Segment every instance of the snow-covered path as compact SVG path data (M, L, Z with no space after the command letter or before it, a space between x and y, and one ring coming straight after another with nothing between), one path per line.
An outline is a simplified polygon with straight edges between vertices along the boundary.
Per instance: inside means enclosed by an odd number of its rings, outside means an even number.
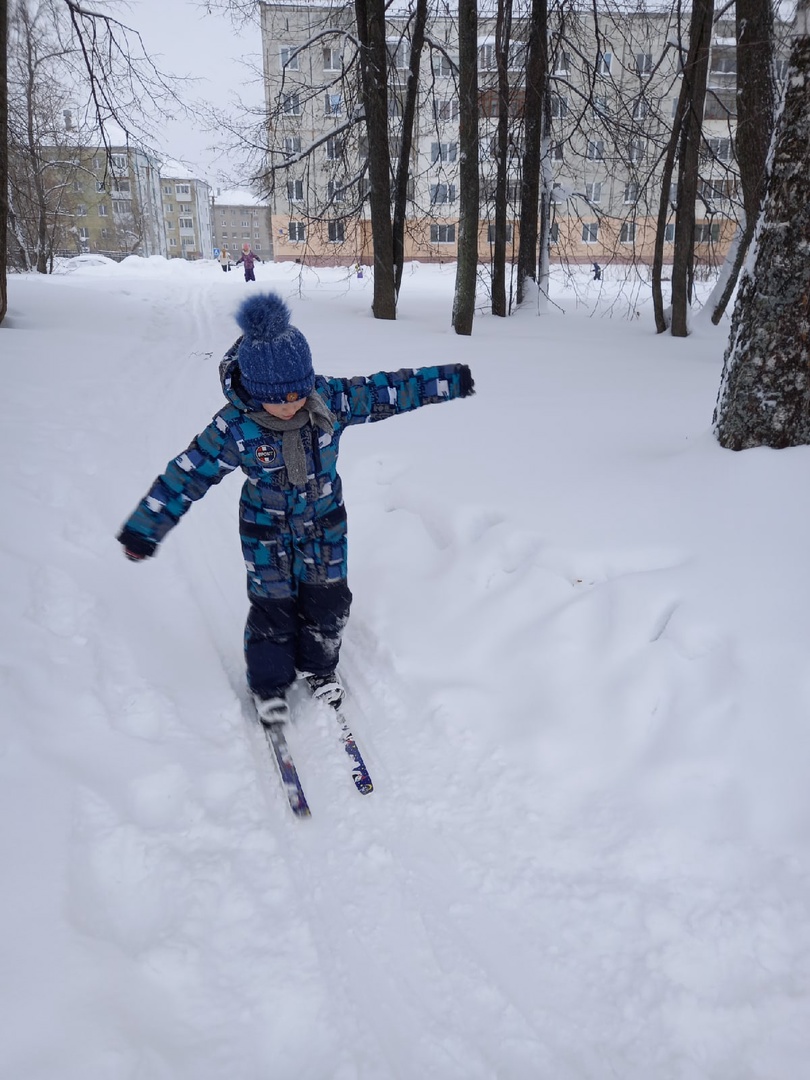
M355 601L343 656L353 726L376 785L369 798L355 793L332 720L299 694L289 738L314 815L302 823L289 814L265 744L243 702L241 638L246 602L235 519L239 480L226 481L190 512L153 561L135 567L123 559L113 535L151 479L218 409L217 360L236 333L231 314L245 284L213 266L131 260L119 267L82 267L54 279L12 278L10 323L0 334L6 379L0 409L2 480L0 690L1 1080L604 1080L796 1080L807 1071L810 976L808 652L807 451L723 453L708 432L723 343L721 333L678 344L653 338L647 320L601 319L559 285L564 315L479 320L473 340L456 339L447 326L453 270L421 267L406 284L397 325L370 320L368 283L325 270L297 297L293 266L262 266L259 285L283 290L323 372L347 375L441 360L473 364L477 396L350 433L341 456L350 524L350 575Z

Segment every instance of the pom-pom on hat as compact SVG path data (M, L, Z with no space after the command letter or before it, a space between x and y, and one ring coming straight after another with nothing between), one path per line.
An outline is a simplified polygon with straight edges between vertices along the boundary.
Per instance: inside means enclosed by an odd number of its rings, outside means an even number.
M279 404L296 401L310 395L314 388L314 374L310 348L303 334L290 324L290 312L281 297L274 293L250 296L241 305L236 314L236 319L243 332L243 337L238 349L237 360L244 388L258 403Z

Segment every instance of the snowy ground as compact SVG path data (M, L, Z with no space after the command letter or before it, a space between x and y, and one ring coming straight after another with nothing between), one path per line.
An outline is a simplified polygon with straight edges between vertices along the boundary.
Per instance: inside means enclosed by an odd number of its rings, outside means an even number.
M795 1080L810 1075L810 880L810 668L810 516L805 498L810 450L723 452L709 434L727 326L680 341L654 336L647 301L618 294L616 282L558 281L548 317L477 318L473 339L458 339L448 327L453 268L416 267L406 280L397 324L370 319L371 284L334 269L306 276L301 296L295 266L259 266L259 284L285 293L323 373L349 375L438 361L471 363L477 396L347 433L341 459L350 523L350 580L356 598L343 656L350 715L377 789L367 798L354 790L330 720L300 697L289 737L314 814L309 822L293 819L243 700L241 638L246 603L235 519L240 480L227 480L192 510L150 563L126 563L113 536L151 480L220 407L216 361L237 332L231 314L247 286L215 265L131 260L120 266L81 264L60 275L12 277L9 324L0 331L3 364L0 691L0 995L2 1080Z

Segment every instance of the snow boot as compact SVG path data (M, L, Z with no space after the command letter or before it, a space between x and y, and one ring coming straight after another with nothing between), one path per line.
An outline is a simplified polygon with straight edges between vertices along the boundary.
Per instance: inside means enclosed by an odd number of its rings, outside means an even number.
M288 722L290 715L289 705L283 696L275 696L263 699L254 693L253 698L258 718L264 724L282 724Z
M315 699L324 703L335 709L339 708L343 701L345 694L345 689L336 671L323 675L315 675L309 674L305 676L306 680Z

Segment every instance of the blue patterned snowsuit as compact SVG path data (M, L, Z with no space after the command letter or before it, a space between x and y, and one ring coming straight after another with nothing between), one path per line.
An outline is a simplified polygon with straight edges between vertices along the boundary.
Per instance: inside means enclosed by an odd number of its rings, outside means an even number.
M241 492L239 516L240 536L247 572L247 588L251 606L246 625L245 648L249 686L263 698L284 690L301 670L321 675L334 671L352 597L347 584L346 516L337 464L340 437L347 426L384 419L425 405L454 399L470 391L463 383L462 365L437 366L347 379L316 376L315 389L336 418L333 432L321 432L308 422L300 430L306 456L308 481L301 489L290 483L284 464L281 433L261 427L248 414L262 408L242 388L236 359L238 340L223 359L219 372L228 403L188 448L168 464L122 529L118 539L132 552L149 556L184 513L216 483L239 467L248 475Z

